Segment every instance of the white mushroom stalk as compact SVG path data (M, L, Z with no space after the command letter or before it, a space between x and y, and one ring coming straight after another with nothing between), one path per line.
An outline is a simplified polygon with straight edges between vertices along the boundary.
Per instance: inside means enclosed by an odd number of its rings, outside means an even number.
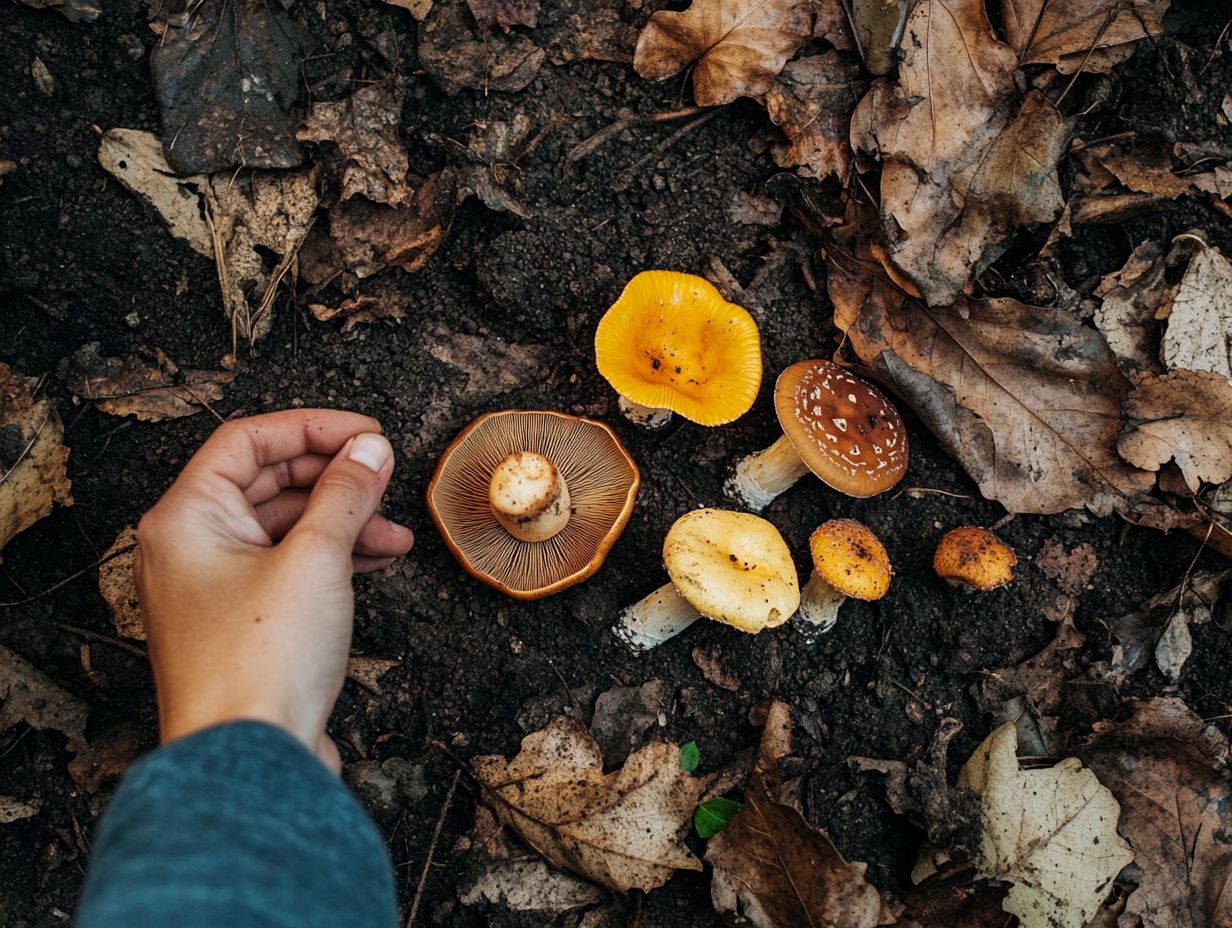
M554 463L544 455L528 451L519 451L506 456L493 471L489 483L489 504L493 515L503 528L516 538L529 542L545 541L555 536L568 525L571 514L571 499L568 486Z
M782 434L777 441L762 451L746 456L737 462L734 472L726 481L724 488L727 495L749 510L756 512L760 511L811 471L786 437Z
M664 407L656 407L643 405L635 402L620 394L618 404L621 412L632 424L651 430L657 430L668 424L673 416L672 410Z
M615 636L635 651L641 652L656 647L682 632L703 616L680 595L670 581L636 603L623 610L613 631Z
M838 590L814 570L809 580L801 591L801 599L797 617L807 626L803 630L806 641L814 641L829 632L836 624L840 607L849 597Z

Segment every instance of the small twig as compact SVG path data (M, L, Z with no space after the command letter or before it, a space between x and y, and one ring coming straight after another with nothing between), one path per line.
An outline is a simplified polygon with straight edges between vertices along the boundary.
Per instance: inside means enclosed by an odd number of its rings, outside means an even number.
M1220 53L1220 46L1232 26L1232 19L1229 19L1221 31L1216 41L1213 46L1212 51L1207 61L1199 72L1199 76L1203 75L1207 71L1214 60Z
M83 575L135 549L138 545L132 544L115 551L87 566L79 570L48 588L40 592L19 600L7 602L0 602L0 608L10 608L24 605L41 598L59 589Z
M674 132L659 144L621 172L612 185L612 189L619 192L626 189L635 173L647 163L669 149L684 136L703 125L719 113L722 109L714 108L704 113Z
M124 641L85 629L64 624L57 624L58 628L86 639L101 642L125 650L143 659L147 657L147 653L144 649Z
M612 123L599 130L572 148L566 156L563 166L567 169L575 163L591 154L611 139L625 130L637 126L672 121L704 113L707 108L694 106L675 110L648 114L627 113Z
M1119 15L1121 8L1121 3L1119 2L1110 9L1079 67L1074 73L1066 87L1054 105L1059 110L1062 102L1076 82L1079 76L1083 73L1090 58L1098 46L1105 32L1111 24L1115 16Z
M437 844L447 813L451 805L461 773L459 768L455 772L433 832L427 855L417 886L416 892L405 924L406 928L412 928L423 894Z
M900 496L905 494L913 498L919 498L925 495L939 495L959 499L968 500L972 498L970 495L958 493L930 487L908 487L901 490L889 499L892 501Z

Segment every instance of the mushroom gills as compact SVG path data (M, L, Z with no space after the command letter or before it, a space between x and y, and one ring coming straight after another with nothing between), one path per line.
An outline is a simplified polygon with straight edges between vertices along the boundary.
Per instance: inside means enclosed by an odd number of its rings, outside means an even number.
M519 451L508 455L494 468L489 481L489 504L493 515L503 528L516 538L528 542L544 541L555 536L568 525L571 514L571 497L565 480L553 462L544 455L529 451Z
M815 569L801 592L800 605L797 614L806 625L803 631L805 639L810 642L815 641L830 631L836 623L840 607L849 598L824 579Z
M655 407L643 405L635 402L620 394L618 404L621 412L629 421L638 426L652 430L658 430L669 423L673 415L672 410L664 407Z
M760 452L746 456L737 462L734 472L725 482L724 489L726 494L751 511L759 512L808 473L809 469L786 437L782 435L772 445Z
M703 616L682 597L670 581L636 603L623 610L613 631L614 635L633 650L639 652L651 649L677 635Z

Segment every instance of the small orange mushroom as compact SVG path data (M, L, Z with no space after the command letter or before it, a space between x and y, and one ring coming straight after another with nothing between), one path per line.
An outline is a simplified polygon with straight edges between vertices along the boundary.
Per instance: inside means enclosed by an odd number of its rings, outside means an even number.
M908 460L908 439L898 410L876 387L827 360L806 360L792 365L780 374L775 387L775 410L784 434L767 449L739 460L725 487L726 493L754 512L761 510L810 471L833 489L860 499L886 491L898 483L906 472Z
M701 425L714 426L733 421L748 411L755 399L763 376L760 339L756 323L746 310L723 299L714 286L698 276L670 271L648 271L637 274L601 320L595 335L596 364L600 373L619 393L622 412L635 423L655 428L667 423L673 412Z
M1017 557L1012 548L987 529L975 526L964 526L952 530L943 536L936 549L933 562L935 572L952 585L968 590L989 591L1010 583L1013 579L1013 569L1017 563Z
M629 520L640 481L634 461L607 425L574 416L544 411L504 411L482 415L456 438L442 457L426 494L429 510L448 547L470 575L517 599L536 599L562 590L595 574Z
M814 571L801 593L800 618L814 626L810 631L810 637L826 633L834 626L841 604L849 597L869 601L881 599L887 592L892 573L889 557L883 544L867 526L854 519L834 519L823 523L810 536L810 550L814 565Z

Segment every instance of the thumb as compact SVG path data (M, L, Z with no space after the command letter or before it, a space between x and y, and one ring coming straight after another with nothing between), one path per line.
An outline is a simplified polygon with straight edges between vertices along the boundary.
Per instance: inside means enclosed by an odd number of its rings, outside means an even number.
M283 541L298 543L297 539L310 538L313 546L330 557L343 560L349 565L353 548L361 531L376 511L393 470L393 451L387 439L380 434L366 433L355 436L347 442L318 478L312 490L304 513Z

